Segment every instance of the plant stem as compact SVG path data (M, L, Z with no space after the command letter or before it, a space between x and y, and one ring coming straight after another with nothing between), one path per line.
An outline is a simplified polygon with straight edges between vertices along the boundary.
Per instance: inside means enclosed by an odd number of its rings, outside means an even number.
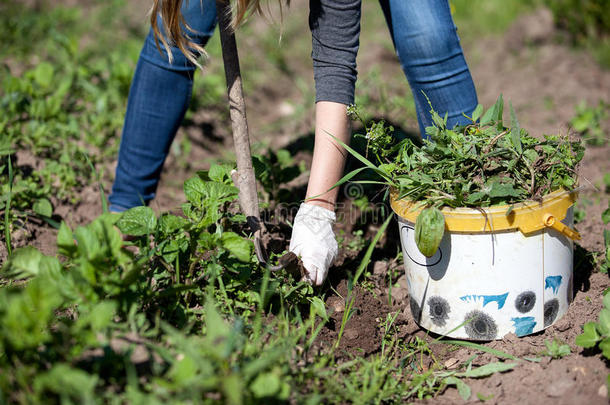
M12 165L12 159L10 153L8 156L9 186L8 196L5 208L4 219L5 241L8 256L10 256L12 252L11 233L10 213L12 198L12 191L14 176Z

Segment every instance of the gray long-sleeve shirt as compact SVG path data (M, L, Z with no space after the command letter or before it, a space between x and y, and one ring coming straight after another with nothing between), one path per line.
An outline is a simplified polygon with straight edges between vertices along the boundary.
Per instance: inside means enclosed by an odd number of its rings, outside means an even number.
M309 23L312 35L312 55L316 93L316 101L332 101L348 105L354 103L354 91L357 74L356 65L356 60L359 44L361 9L361 0L310 0L310 8Z

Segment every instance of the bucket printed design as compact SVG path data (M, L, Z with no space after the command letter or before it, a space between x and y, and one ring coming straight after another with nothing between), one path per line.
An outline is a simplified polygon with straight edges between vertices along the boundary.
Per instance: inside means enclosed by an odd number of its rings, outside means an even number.
M500 339L508 333L524 336L544 329L553 324L565 314L572 299L573 244L571 239L553 228L545 228L526 236L518 230L505 230L497 232L475 233L446 231L438 251L430 258L423 256L415 244L414 224L399 216L400 235L410 298L410 307L414 318L420 326L433 332L451 337L475 340L487 340ZM569 227L572 223L572 209L570 208L563 223Z

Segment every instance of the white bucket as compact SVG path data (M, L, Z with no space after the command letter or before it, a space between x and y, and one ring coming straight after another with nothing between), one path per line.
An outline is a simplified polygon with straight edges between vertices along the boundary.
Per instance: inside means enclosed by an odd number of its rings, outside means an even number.
M514 206L511 214L507 217L508 206L487 208L484 212L471 209L443 209L447 226L439 248L433 257L428 258L421 254L415 243L414 221L418 213L408 202L392 200L392 206L399 218L400 235L413 317L420 326L435 333L451 337L476 340L500 339L509 332L521 336L537 332L553 324L565 314L572 299L573 271L573 238L579 238L579 234L569 228L573 224L572 206L576 195L566 192L552 193L540 203L521 204ZM482 218L483 222L473 221L473 216ZM554 221L562 217L562 224ZM461 223L454 220L461 216ZM471 216L467 221L463 216Z

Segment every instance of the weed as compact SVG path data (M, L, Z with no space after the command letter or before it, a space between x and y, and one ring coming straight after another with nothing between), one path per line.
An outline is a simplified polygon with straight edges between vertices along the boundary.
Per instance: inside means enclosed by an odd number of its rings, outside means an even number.
M496 205L510 205L528 200L539 200L546 194L560 189L573 190L577 183L576 167L584 155L584 148L581 143L562 136L547 136L541 141L529 135L525 129L521 128L511 104L511 127L504 126L503 115L504 102L501 94L495 104L486 111L479 104L468 118L472 124L447 128L447 115L443 118L431 107L431 114L434 125L425 129L431 140L425 140L420 147L408 138L396 144L391 134L393 127L387 127L383 121L367 125L356 107L349 107L348 112L352 118L361 120L366 130L367 148L373 155L370 160L346 145L342 145L366 166L354 170L341 179L338 185L350 180L365 169L372 170L382 180L378 182L364 182L385 184L396 190L396 199L407 199L424 208L418 216L415 225L416 242L419 249L425 256L430 256L436 251L444 233L445 223L440 207L484 207Z
M575 344L584 348L591 349L598 347L606 359L610 359L610 294L605 294L603 298L603 308L599 314L599 318L597 322L588 322L583 325L583 333L577 336L575 340ZM610 390L610 373L607 378L607 385Z
M556 338L551 341L546 340L545 342L546 350L542 352L542 355L549 356L554 359L558 359L570 354L571 352L570 346L562 342Z
M601 99L596 107L589 107L585 101L581 101L576 107L576 114L570 122L575 131L579 132L588 145L597 146L602 146L607 144L608 138L603 129L602 124L607 116L609 105Z
M602 254L600 269L601 273L607 273L610 269L610 230L604 229L603 233L604 239L604 246ZM604 224L610 223L610 201L608 207L602 214L602 220Z

